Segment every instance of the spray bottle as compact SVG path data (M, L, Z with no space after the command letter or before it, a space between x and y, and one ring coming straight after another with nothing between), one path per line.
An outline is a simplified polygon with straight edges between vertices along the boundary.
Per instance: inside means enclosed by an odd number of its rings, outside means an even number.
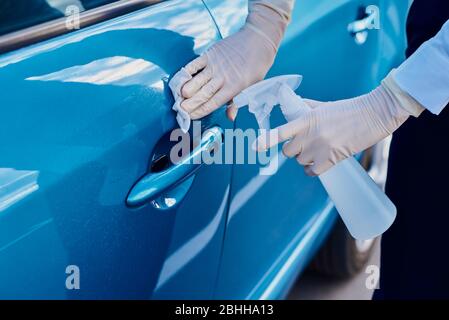
M389 228L395 219L396 215L396 207L356 160L352 157L335 164L331 169L318 176L321 182L333 202L348 230L355 239L366 240L379 236ZM290 95L281 94L283 90L297 90L303 78L298 75L284 75L262 81L246 89L233 99L237 108L248 105L250 112L254 114L261 129L270 129L269 117L273 108L279 104L286 120L289 122L310 111L310 107L297 95L293 101Z

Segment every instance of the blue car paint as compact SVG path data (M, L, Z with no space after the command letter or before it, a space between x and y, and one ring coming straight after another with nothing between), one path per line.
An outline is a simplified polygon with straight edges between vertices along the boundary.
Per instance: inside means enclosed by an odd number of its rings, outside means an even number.
M52 298L56 299L145 298L283 298L331 229L337 215L317 180L306 177L295 161L285 161L278 175L258 182L258 166L203 166L192 179L187 180L159 200L176 198L177 204L161 211L151 204L132 209L125 205L126 196L134 183L147 173L150 159L165 143L164 136L176 126L171 107L173 100L166 86L166 79L217 40L234 32L243 24L246 14L246 1L195 0L191 1L169 1L76 32L0 56L0 113L0 298ZM345 33L345 25L355 19L355 9L364 1L354 0L324 1L305 0L297 2L293 19L270 76L286 73L300 73L306 76L299 93L318 99L339 98L364 92L374 86L389 69L400 61L403 47L403 29L406 7L387 0L376 1L387 14L380 31L372 30L366 47L358 48ZM74 264L80 267L81 290L66 290L66 266ZM221 109L206 119L204 126L220 125L224 129L230 127ZM236 125L241 128L255 127L255 120L243 109ZM280 113L274 113L273 124L282 123ZM378 46L386 40L389 45L385 48ZM248 186L260 186L248 193Z

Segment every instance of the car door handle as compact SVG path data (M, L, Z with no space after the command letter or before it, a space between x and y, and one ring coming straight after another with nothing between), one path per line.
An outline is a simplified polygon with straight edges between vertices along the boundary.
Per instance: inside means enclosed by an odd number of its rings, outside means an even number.
M177 163L160 172L150 172L138 181L134 185L129 193L126 201L127 205L133 207L140 206L152 200L153 200L164 192L174 187L194 174L202 165L202 154L205 152L211 152L213 149L221 144L223 140L223 130L218 127L214 127L205 131L197 147L195 147L189 155L183 158Z
M377 7L373 8L367 7L365 11L366 15L364 18L360 19L354 21L348 25L347 29L351 36L353 36L356 43L360 45L364 44L367 40L368 36L368 31L374 28L377 20L378 20L379 14Z

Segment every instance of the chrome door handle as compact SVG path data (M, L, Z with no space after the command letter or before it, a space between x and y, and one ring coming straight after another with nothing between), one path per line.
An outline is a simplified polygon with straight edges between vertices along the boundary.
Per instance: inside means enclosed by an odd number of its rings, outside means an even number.
M377 22L379 18L379 12L378 8L373 6L368 6L365 11L367 16L361 19L354 21L347 26L347 29L351 36L353 36L356 43L360 45L364 44L367 40L368 36L368 31L375 28Z
M162 193L175 186L195 173L202 166L202 154L205 152L211 152L216 146L221 145L223 138L223 130L218 127L214 127L205 131L198 146L187 156L183 158L179 162L160 172L149 172L134 185L129 193L126 201L128 205L133 207L140 206L154 199Z

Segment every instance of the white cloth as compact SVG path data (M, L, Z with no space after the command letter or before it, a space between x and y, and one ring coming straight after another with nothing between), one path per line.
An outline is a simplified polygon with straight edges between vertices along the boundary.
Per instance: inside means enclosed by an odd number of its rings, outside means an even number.
M175 102L172 109L177 112L176 119L181 130L185 133L189 130L191 121L191 119L188 113L182 109L180 105L184 99L181 93L181 90L184 84L193 77L182 67L181 70L177 72L169 82L169 86L172 92Z
M439 114L449 102L449 21L447 21L437 35L426 42L398 68L395 76L395 80L399 87L406 92L423 106L431 112L435 114Z

